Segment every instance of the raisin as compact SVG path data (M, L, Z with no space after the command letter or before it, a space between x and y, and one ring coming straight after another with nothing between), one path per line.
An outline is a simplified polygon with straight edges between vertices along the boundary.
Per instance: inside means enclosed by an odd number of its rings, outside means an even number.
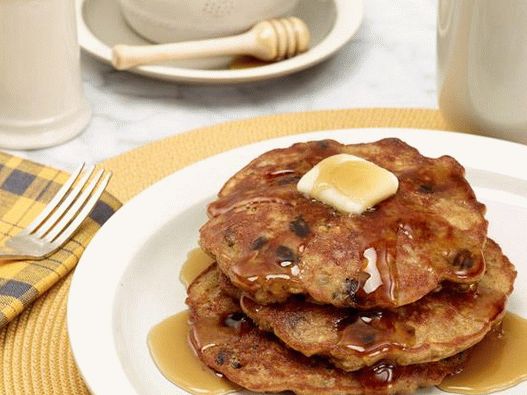
M231 367L235 369L239 369L243 366L242 365L238 360L235 360L231 361Z
M226 229L224 233L224 239L228 246L230 247L234 246L235 242L235 232L231 229Z
M305 237L309 235L310 231L309 225L308 225L301 215L300 217L295 218L295 220L290 223L290 228L297 236L301 237Z
M251 247L252 250L258 250L266 244L268 240L265 236L260 236L252 242L250 247Z
M428 184L423 184L419 186L419 192L427 194L433 193L434 191L434 189L432 185Z
M296 257L293 251L289 248L285 246L279 246L276 250L277 257L279 261L280 262L284 262L289 261L287 262L292 262L296 261Z
M221 366L222 365L224 364L227 357L226 353L222 350L221 352L220 350L216 356L215 360L216 364Z
M281 186L290 184L297 183L300 179L300 177L298 176L285 176L287 177L283 177L278 180L277 184Z

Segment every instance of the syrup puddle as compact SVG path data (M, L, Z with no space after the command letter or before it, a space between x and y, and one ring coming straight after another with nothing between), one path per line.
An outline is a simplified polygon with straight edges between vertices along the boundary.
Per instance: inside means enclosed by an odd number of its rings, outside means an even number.
M241 57L236 57L231 63L228 67L232 70L245 69L259 67L267 65L274 63L275 62L267 62L248 56L239 56Z
M446 378L438 387L443 391L464 394L485 394L507 389L527 379L527 320L507 311L502 323L502 330L497 330L489 334L482 342L475 346L464 369L461 373Z
M196 277L200 274L214 262L213 258L208 255L200 248L195 248L188 253L187 258L182 267L180 274L180 280L186 288L193 282Z
M239 389L225 379L218 376L201 362L197 357L188 339L189 332L188 321L188 311L183 311L164 320L152 328L148 335L148 346L152 357L158 368L167 379L182 389L194 395L208 394L213 395L221 395L234 392Z

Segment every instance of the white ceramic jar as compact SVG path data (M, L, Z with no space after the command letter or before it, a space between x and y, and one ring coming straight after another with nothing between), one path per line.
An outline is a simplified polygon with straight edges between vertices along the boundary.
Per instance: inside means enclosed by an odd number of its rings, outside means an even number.
M212 38L236 34L248 29L261 20L286 15L297 5L298 0L120 0L122 12L127 22L137 33L153 42L162 43Z
M78 134L88 123L91 113L82 93L80 73L80 52L77 40L74 6L74 0L0 0L0 147L15 149L34 149L58 144Z
M437 33L439 106L444 116L453 124L492 136L527 143L527 0L439 0L439 7Z

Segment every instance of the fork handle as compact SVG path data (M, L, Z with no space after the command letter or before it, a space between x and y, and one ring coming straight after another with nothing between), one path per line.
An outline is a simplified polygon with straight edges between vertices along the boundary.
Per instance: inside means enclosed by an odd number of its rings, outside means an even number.
M36 259L33 257L21 255L17 253L12 249L5 245L1 245L3 246L0 246L0 262L9 261L21 260L28 259Z

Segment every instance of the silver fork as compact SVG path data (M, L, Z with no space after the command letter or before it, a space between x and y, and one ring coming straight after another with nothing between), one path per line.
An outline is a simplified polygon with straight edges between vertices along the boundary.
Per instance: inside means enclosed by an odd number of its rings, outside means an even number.
M91 166L84 171L85 165L81 164L33 222L13 237L8 239L0 248L0 260L43 259L51 254L68 241L91 211L103 193L111 177L111 172L106 172L101 169L94 173L95 167Z

